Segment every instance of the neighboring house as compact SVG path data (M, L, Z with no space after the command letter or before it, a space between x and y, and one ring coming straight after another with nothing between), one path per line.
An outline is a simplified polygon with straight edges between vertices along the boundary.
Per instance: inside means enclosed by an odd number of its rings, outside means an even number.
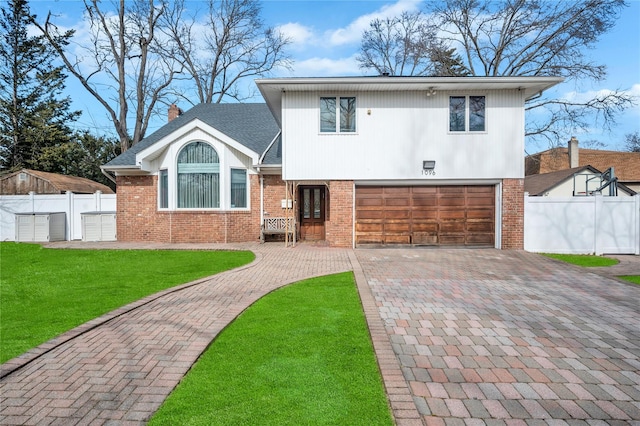
M295 217L301 240L324 240L331 246L353 247L368 244L460 245L523 249L524 167L521 157L524 147L524 102L563 80L553 77L380 77L261 79L256 83L267 104L201 104L179 115L172 106L169 123L102 167L116 177L118 189L118 239L127 241L146 240L164 242L215 242L258 241L266 219Z
M560 147L551 149L527 156L525 160L525 175L544 174L589 165L603 172L612 167L618 182L637 193L640 193L640 152L628 152L600 150L579 148L578 139L571 138L566 148Z
M84 178L26 169L21 170L4 176L0 179L0 195L26 195L32 192L39 194L62 194L68 192L72 192L78 194L90 194L100 191L105 194L114 194L113 190L106 185Z
M611 195L609 190L609 186L605 186L607 181L603 179L602 172L591 166L586 166L573 168L547 173L530 175L525 177L524 190L530 196L539 196L562 197L593 195L597 193L607 196ZM632 196L637 193L625 185L618 182L615 186L616 190L614 195L623 196Z

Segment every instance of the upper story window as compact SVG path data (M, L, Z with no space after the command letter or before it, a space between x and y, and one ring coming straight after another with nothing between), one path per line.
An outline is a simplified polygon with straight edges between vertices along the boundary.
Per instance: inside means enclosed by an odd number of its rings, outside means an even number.
M185 146L178 155L177 168L177 208L220 208L220 166L218 154L212 146L203 142L194 142Z
M486 101L485 96L449 96L449 131L454 132L484 132L486 128L485 123L485 111Z
M320 132L325 133L354 133L356 130L356 97L320 97Z

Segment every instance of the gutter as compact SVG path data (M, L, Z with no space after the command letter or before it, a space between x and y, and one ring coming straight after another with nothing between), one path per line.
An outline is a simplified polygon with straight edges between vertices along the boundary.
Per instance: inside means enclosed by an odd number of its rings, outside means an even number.
M116 179L109 173L103 168L101 167L100 169L102 174L115 184L116 184Z

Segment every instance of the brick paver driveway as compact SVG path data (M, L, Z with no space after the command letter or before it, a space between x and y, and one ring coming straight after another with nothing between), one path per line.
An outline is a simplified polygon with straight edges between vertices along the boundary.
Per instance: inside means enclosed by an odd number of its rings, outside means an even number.
M409 389L408 400L412 399L420 416L412 415L412 410L394 410L399 424L517 424L640 424L640 286L625 284L531 253L492 250L355 250Z

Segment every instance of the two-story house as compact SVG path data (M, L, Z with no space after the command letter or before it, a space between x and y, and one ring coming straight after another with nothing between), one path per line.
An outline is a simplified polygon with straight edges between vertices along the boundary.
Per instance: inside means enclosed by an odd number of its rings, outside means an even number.
M331 246L389 245L394 244L484 246L521 249L523 244L524 173L524 102L563 80L553 77L374 77L257 79L256 83L266 104L201 104L187 111L102 168L116 175L118 199L118 239L131 241L144 240L167 242L230 242L259 240L265 219L289 216L297 222L297 238L304 240L324 240Z

